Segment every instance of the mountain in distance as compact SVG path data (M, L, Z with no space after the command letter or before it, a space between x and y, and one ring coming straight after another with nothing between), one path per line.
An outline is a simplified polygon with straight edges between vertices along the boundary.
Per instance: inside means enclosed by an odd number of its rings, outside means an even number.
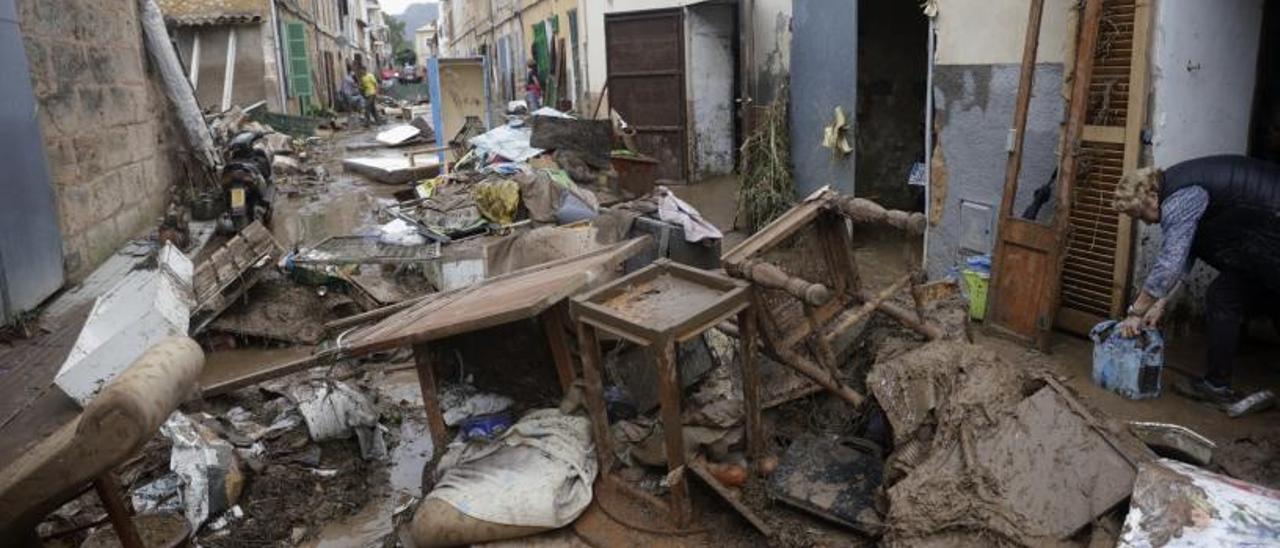
M404 30L406 42L412 44L414 40L414 34L417 29L429 22L437 20L439 15L439 4L436 2L417 2L407 6L403 13L394 15L395 18L405 23Z

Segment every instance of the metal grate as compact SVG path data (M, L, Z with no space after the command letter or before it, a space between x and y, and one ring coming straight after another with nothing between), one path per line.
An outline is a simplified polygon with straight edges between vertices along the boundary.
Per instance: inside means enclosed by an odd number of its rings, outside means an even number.
M439 242L414 246L407 246L384 243L375 236L334 236L324 240L315 246L300 253L293 258L296 264L319 264L330 265L353 264L399 264L428 262L438 259L441 255Z

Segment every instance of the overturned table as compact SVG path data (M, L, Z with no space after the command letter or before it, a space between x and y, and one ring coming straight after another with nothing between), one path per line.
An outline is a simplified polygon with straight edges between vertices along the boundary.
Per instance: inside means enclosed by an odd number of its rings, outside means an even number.
M353 357L412 345L428 423L434 446L439 449L447 445L447 431L437 391L437 383L428 344L443 339L538 316L544 329L562 389L568 391L576 377L567 336L567 298L612 279L623 262L647 246L649 238L634 239L578 256L531 267L485 280L466 288L431 295L371 326L353 333L341 350L344 355Z

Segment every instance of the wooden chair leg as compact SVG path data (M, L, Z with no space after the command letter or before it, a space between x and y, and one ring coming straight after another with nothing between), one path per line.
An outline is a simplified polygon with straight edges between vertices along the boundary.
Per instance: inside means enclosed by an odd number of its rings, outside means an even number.
M740 327L739 350L740 358L739 362L743 375L744 409L746 417L748 456L753 467L757 465L764 452L764 437L761 423L760 382L755 356L755 341L757 328L754 305L745 309L738 314L738 323Z
M583 370L584 392L584 402L592 425L592 429L601 475L606 475L611 472L614 459L614 455L611 446L608 419L604 395L603 376L601 370L601 355L598 338L595 328L579 321L577 327Z
M124 548L145 548L143 544L132 518L132 510L123 498L123 491L116 477L112 471L108 471L97 478L92 483L106 511L114 529L121 543Z
M683 436L683 427L680 410L680 388L675 341L665 341L657 352L660 411L665 437L665 448L669 472L667 477L671 496L671 511L676 527L683 528L688 525L691 517L691 509L686 472Z

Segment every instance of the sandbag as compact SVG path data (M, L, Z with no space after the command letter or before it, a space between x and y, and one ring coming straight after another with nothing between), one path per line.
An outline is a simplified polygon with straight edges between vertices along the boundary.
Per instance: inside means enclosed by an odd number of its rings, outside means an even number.
M427 548L465 545L526 537L553 529L549 527L536 527L500 524L473 518L459 511L448 503L438 499L427 499L419 507L414 516L411 526L411 535L416 548Z

